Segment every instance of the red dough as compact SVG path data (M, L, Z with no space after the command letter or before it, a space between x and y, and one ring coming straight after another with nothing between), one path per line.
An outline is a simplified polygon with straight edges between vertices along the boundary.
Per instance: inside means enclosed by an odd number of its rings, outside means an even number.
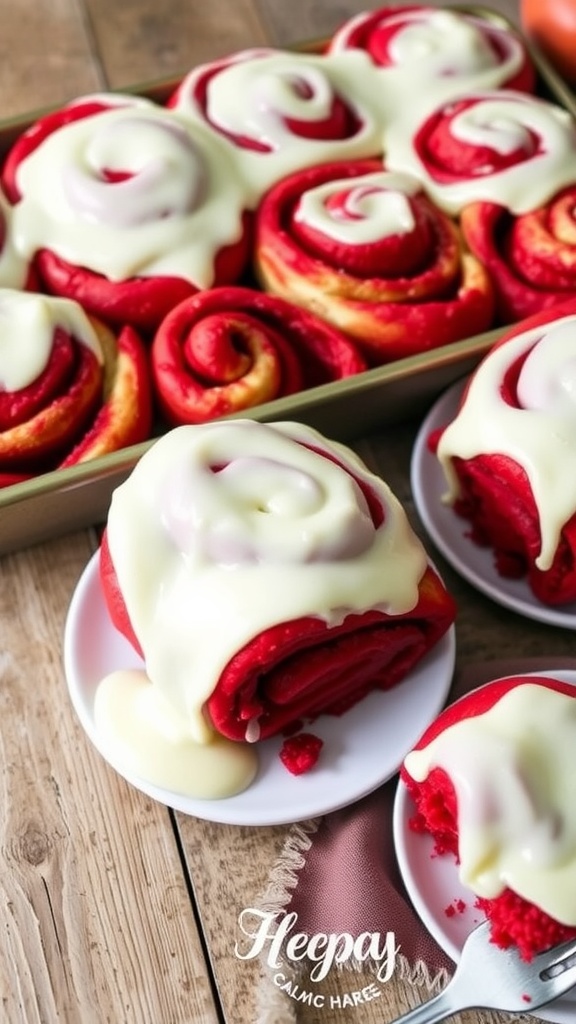
M272 49L261 48L240 51L230 56L201 65L186 76L168 101L167 106L185 112L189 110L207 122L213 130L220 133L236 146L257 153L272 153L274 148L259 127L260 118L266 123L266 115L256 106L251 121L251 135L241 129L225 128L212 117L210 110L209 96L211 85L237 63L251 63L258 69L258 63L274 57L279 53ZM326 77L326 88L331 89L330 101L322 117L296 119L285 115L281 108L274 115L282 124L286 133L297 139L306 139L342 142L355 137L361 129L361 120L354 101L338 93L328 77L329 66L321 71ZM299 79L299 55L295 56L293 76L284 75L283 86L287 89L293 89L296 97L314 99L308 93L309 85ZM264 63L264 75L268 72Z
M555 607L576 601L576 514L572 515L562 528L552 565L546 569L539 569L535 563L541 548L541 533L537 509L530 483L524 468L506 453L485 452L469 458L453 457L452 464L458 478L460 493L454 504L455 511L470 522L470 536L474 542L492 549L497 569L502 577L517 578L525 577L532 591L541 602ZM522 333L536 327L551 324L565 316L576 315L576 299L533 316L510 328L491 351L499 348ZM521 358L510 365L500 384L500 399L507 405L522 410L522 404L515 387L522 363ZM435 451L442 435L441 430L430 437L430 447ZM467 400L465 391L460 404ZM572 473L569 465L566 471Z
M351 341L317 317L281 299L246 288L230 286L202 292L178 305L163 321L154 337L151 352L153 378L160 406L171 424L196 423L241 410L311 387L345 378L366 369L366 361Z
M498 317L502 323L511 323L548 309L576 295L576 185L561 190L546 203L523 215L514 215L504 207L495 203L479 202L470 204L462 210L461 223L464 236L471 250L490 272L495 290Z
M303 195L330 182L335 186L327 204L335 222L359 219L353 208L360 189L367 195L387 191L369 176L386 171L376 160L322 165L289 176L267 192L256 214L256 268L263 285L269 291L312 310L354 339L373 365L427 351L488 329L493 319L493 295L491 281L481 264L463 246L455 222L438 208L421 189L406 198L414 222L410 229L380 236L373 241L346 245L298 216L298 207Z
M232 656L217 679L206 705L209 718L218 732L233 740L243 741L257 722L257 738L264 739L327 713L340 715L375 689L388 689L398 684L449 629L455 617L455 603L434 570L428 566L419 584L417 605L408 612L394 615L375 609L348 615L331 627L319 616L308 615L291 621L279 622L257 634ZM118 582L105 533L101 545L100 574L105 600L114 625L142 655L142 649L133 629ZM364 496L376 529L387 514L379 498L360 477L354 477ZM333 454L327 453L326 458L337 461Z
M47 366L35 381L19 390L0 392L0 486L7 486L43 472L72 465L147 439L151 429L151 385L147 354L142 340L129 326L115 334L99 321L91 320L103 351L103 364L99 362L91 349L61 328L55 330L52 350Z
M576 936L576 928L569 927L554 920L544 911L507 888L495 899L479 898L474 902L490 921L492 941L502 948L517 947L523 959L530 960L537 953L548 947ZM452 781L442 769L433 768L424 782L416 782L403 765L400 774L416 806L416 813L411 823L414 831L433 835L436 855L449 855L458 858L459 840L457 799ZM422 749L449 727L464 719L485 713L513 688L524 684L541 685L576 698L576 691L572 685L547 676L513 676L494 681L466 695L446 708L425 731L414 749Z
M314 720L320 714L342 714L376 688L386 690L398 684L446 631L454 614L453 604L433 570L428 570L421 584L421 596L418 606L406 615L391 617L377 611L347 616L340 626L329 628L321 619L310 617L276 626L259 635L230 660L207 704L211 719L220 732L232 739L244 739L249 720L258 716L261 739L281 732L296 719Z
M279 756L281 761L290 773L294 775L301 775L311 770L317 762L324 742L318 737L310 733L302 732L294 736L287 738L283 743Z

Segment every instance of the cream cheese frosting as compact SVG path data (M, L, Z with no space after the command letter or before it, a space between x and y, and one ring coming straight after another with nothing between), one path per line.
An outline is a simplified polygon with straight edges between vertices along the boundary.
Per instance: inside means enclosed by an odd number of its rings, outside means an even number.
M366 469L347 448L325 441L318 433L298 424L260 424L248 419L177 428L156 442L138 464L128 480L115 491L108 519L108 544L129 617L143 650L147 674L189 724L197 741L209 739L211 730L202 710L227 662L251 639L271 625L308 615L318 615L329 624L338 624L347 614L377 607L393 615L408 611L417 604L419 582L428 564L423 547L412 531L402 507L386 485ZM374 527L364 496L351 473L375 490L385 509L384 523ZM332 452L345 468L318 453Z
M420 184L413 176L382 171L351 178L333 180L305 191L300 198L295 210L295 220L304 223L339 243L350 245L370 244L384 238L410 232L416 226L409 199L421 190ZM331 206L329 200L341 194L344 202L338 207Z
M462 882L480 897L495 898L507 887L566 925L576 926L576 803L574 799L574 780L576 776L576 699L545 686L528 682L511 689L486 713L463 719L445 729L424 748L411 752L404 761L407 772L417 781L424 781L434 767L445 770L456 789L459 839L459 871Z
M501 204L516 214L522 214L543 204L562 188L573 183L576 154L576 128L568 111L553 103L515 91L503 89L498 91L462 95L463 104L461 108L451 104L431 109L428 96L415 102L409 113L404 110L387 125L385 139L387 168L415 175L433 200L448 213L456 215L469 203L479 200ZM505 155L518 151L518 160L501 170L477 164L473 172L466 175L443 173L442 167L436 167L419 150L417 138L438 116L444 119L456 145L492 149L496 154Z
M213 133L151 102L121 103L118 96L110 108L70 122L48 136L17 167L17 181L22 197L12 213L16 249L28 258L45 246L66 260L118 281L134 276L169 275L180 277L199 287L209 287L214 281L216 257L221 248L242 238L246 187L230 162L229 151Z
M469 88L496 88L512 78L522 67L524 60L523 44L511 32L499 29L484 19L454 11L430 9L384 11L382 22L390 36L388 51L390 64L383 67L387 78L397 78L400 73L411 80L403 83L416 94L424 81L445 78L448 86L461 88L463 78ZM362 12L347 22L335 35L329 52L336 53L346 50L359 30L373 19L372 12ZM379 25L374 24L372 31L377 34Z
M231 58L211 65L201 65L186 76L178 93L175 110L196 122L204 120L204 111L197 97L198 86L211 68L206 89L206 117L215 130L230 136L241 137L257 145L258 151L247 146L235 146L235 159L251 189L251 205L255 205L268 187L289 173L304 167L332 160L354 159L378 155L382 150L382 125L388 105L386 93L375 74L368 56L360 52L351 52L333 56L294 53L279 50L259 49L242 51ZM355 122L342 137L322 131L322 124L329 122L335 101L345 105ZM321 129L315 134L315 125Z
M562 528L576 511L576 316L571 315L521 333L491 351L472 375L464 401L455 417L442 432L437 451L448 485L445 501L453 504L459 493L458 480L452 461L456 457L468 459L483 453L501 453L516 461L526 472L537 508L541 535L541 549L536 561L537 567L545 571L552 563ZM523 362L517 385L519 407L508 404L502 396L501 386L507 370L519 360Z
M0 288L0 388L5 391L14 392L22 389L34 382L46 368L52 351L55 332L59 327L77 341L92 350L99 362L103 362L102 350L95 330L81 307L74 301L41 294Z
M12 207L8 202L2 191L0 189L0 287L19 289L24 287L28 273L28 261L16 248L13 237L12 214Z

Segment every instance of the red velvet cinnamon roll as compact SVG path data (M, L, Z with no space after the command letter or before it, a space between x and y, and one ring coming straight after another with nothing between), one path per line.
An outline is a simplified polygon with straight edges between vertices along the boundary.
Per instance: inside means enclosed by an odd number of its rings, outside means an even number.
M43 117L17 140L4 167L4 185L14 206L13 221L25 256L33 259L45 290L78 300L86 310L112 323L129 323L146 330L153 329L171 307L200 288L236 280L244 267L249 249L244 186L229 164L229 151L201 125L193 125L152 102L121 96L82 97L61 111Z
M169 313L156 332L151 349L153 381L160 406L171 424L197 423L242 410L311 387L346 377L366 369L366 363L358 350L346 337L312 314L279 298L236 285L204 291L186 300Z
M167 700L198 743L211 742L215 733L236 741L256 741L324 713L341 714L373 690L396 686L452 624L455 608L393 493L351 451L301 424L234 420L174 428L151 447L113 497L100 558L102 588L114 623L142 655L151 688Z
M494 284L499 321L506 323L517 321L562 302L576 294L576 171L575 167L575 183L555 194L548 202L526 213L515 215L497 203L479 202L470 204L462 210L461 223L464 236L471 250L489 270Z
M490 920L491 940L503 950L515 946L525 960L576 935L576 853L573 788L576 742L575 687L552 673L538 676L518 675L491 681L449 705L427 729L412 752L406 758L400 774L417 808L411 822L414 832L433 836L435 857L453 857L463 890L469 892L469 902Z
M456 223L430 200L415 177L388 172L377 162L321 165L289 176L268 192L257 211L255 258L257 273L266 289L310 309L356 340L372 364L383 363L447 344L489 328L493 314L493 295L489 277L481 263L464 248Z
M367 56L359 52L328 56L267 49L249 49L198 67L186 76L168 104L184 117L209 125L212 130L233 145L236 159L243 170L250 187L254 206L267 188L292 171L328 160L347 159L378 155L382 149L382 135L387 99Z
M87 316L74 301L0 288L0 381L0 484L7 485L46 471L74 464L148 438L151 421L150 383L147 356L142 342L134 330L127 327L116 334L103 324Z
M576 601L576 299L533 317L512 328L488 354L471 377L455 418L441 432L435 448L447 479L447 502L471 523L471 539L493 550L496 567L502 576L525 577L535 596L546 605L559 605Z
M530 92L535 88L535 69L523 41L510 25L466 11L442 9L426 5L399 5L362 12L346 21L335 34L329 44L328 53L337 53L356 48L368 53L375 65L394 73L385 77L391 88L402 88L406 98L432 85L441 92L463 92L471 89L504 87Z
M495 202L516 213L524 213L541 205L562 188L573 183L576 154L576 127L568 111L553 103L517 91L502 89L487 92L469 93L430 110L416 104L411 112L403 111L388 124L385 140L385 157L388 168L414 174L437 204L452 214L459 214L467 204L477 201Z

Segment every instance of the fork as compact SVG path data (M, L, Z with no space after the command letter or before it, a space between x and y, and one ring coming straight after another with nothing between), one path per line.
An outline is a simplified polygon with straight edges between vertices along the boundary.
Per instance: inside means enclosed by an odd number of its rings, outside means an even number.
M516 949L502 950L489 941L489 922L485 922L472 931L463 947L460 960L451 981L441 993L408 1013L394 1020L391 1024L434 1024L464 1009L481 1008L512 1012L531 1012L563 995L576 983L576 939L554 947L536 956L529 962L522 960Z

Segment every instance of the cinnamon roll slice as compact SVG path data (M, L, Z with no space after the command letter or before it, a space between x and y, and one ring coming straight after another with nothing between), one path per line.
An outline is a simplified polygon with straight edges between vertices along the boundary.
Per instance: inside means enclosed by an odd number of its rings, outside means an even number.
M114 494L100 556L101 582L112 621L143 656L146 673L199 742L210 742L214 734L249 743L291 729L322 714L341 714L373 690L396 687L446 632L455 618L455 605L429 561L402 508L386 484L369 471L353 452L300 424L238 420L177 427L156 442Z

